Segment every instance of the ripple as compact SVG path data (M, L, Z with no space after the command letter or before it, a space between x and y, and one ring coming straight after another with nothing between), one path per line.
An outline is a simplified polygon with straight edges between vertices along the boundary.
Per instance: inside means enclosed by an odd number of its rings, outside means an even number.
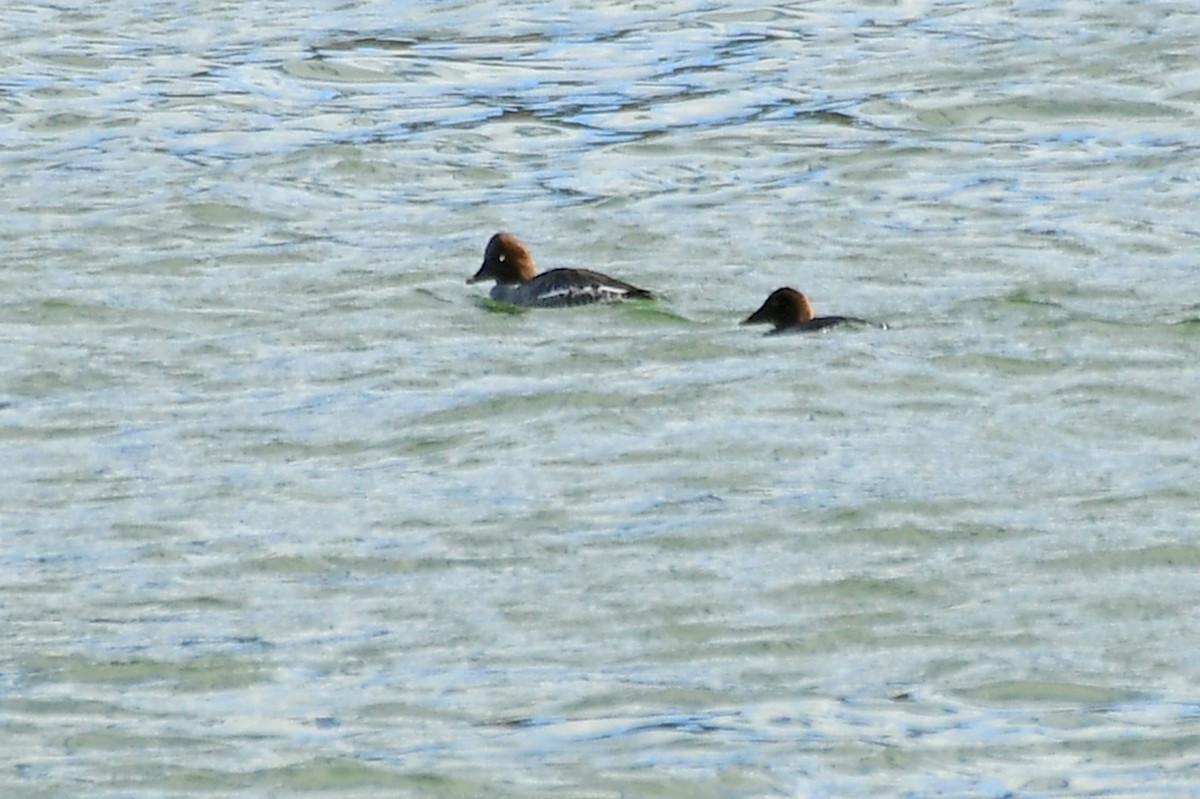
M907 3L850 9L833 3L509 4L457 0L430 6L225 4L181 15L170 5L14 8L0 33L4 122L0 328L0 448L13 474L0 484L0 573L9 639L0 673L13 769L0 777L0 794L66 791L83 784L130 796L295 788L354 794L777 796L1187 794L1194 769L1195 455L1199 299L1194 289L1195 15L1180 4ZM661 299L643 306L504 313L463 284L495 229L513 229L534 243L542 265L599 267L653 288ZM779 340L737 325L777 285L803 287L822 307L888 321L889 329Z

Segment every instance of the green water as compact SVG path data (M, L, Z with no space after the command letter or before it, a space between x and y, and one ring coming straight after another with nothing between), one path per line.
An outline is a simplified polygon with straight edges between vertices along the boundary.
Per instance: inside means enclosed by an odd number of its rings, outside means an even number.
M1200 313L1195 207L1200 17L1183 3L798 4L459 3L28 6L0 12L0 338L0 619L0 795L25 797L346 796L1165 796L1195 791L1200 717L1198 638ZM490 234L503 227L525 238L542 266L599 267L661 296L634 306L509 313L468 284ZM803 288L820 313L861 316L889 326L774 338L737 324L779 285Z

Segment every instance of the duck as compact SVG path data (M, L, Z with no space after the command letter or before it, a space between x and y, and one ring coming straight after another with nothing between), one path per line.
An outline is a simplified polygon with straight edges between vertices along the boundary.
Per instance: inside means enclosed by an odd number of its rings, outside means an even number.
M523 242L511 233L502 231L493 235L486 245L483 262L478 271L465 281L470 284L490 279L496 281L489 294L493 300L526 307L563 307L600 302L610 302L631 299L653 299L653 293L593 270L573 268L555 268L539 274L530 251Z
M740 323L744 325L763 323L770 323L775 326L767 335L784 333L817 331L845 323L866 325L871 323L859 318L843 316L815 317L810 301L804 293L790 287L782 287L773 291L759 308Z

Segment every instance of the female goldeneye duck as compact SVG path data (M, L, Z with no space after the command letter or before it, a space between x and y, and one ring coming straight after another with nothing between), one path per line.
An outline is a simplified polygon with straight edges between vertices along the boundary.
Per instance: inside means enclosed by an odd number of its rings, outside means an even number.
M767 335L779 333L813 331L820 330L843 323L868 324L865 320L853 317L837 316L815 317L812 307L807 297L801 292L789 287L783 287L772 292L761 307L744 320L741 324L771 323L775 326Z
M533 258L523 243L511 233L499 232L492 236L485 249L483 263L477 272L466 280L468 284L490 279L496 281L490 293L493 300L529 307L560 307L599 302L652 297L650 292L598 272L586 269L556 268L537 275Z

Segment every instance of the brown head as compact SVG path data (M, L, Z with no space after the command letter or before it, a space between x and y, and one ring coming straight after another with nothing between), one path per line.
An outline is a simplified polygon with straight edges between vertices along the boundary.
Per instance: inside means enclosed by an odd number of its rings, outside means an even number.
M499 232L492 236L486 246L482 265L474 275L466 280L468 284L490 279L503 284L525 283L536 275L536 268L530 252L516 236L507 232Z
M741 324L771 323L777 328L812 320L814 316L813 310L807 297L801 292L789 287L783 287L772 292L760 308L744 320Z

